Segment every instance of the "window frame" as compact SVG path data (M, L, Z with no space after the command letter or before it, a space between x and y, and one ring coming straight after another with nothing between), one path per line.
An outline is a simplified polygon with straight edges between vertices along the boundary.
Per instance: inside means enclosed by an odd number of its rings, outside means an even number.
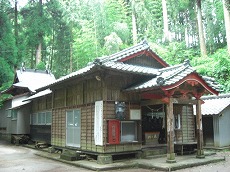
M137 124L137 121L120 121L120 143L129 143L138 142L138 137L137 126L138 128ZM134 131L131 136L134 138L130 140L126 140L128 139L123 137L126 137L124 136L124 132L123 132L125 124L134 124L134 128L130 129L133 131ZM125 130L126 132L128 131L126 130Z
M30 125L51 125L52 123L52 111L42 111L44 112L39 112L31 114L30 117ZM48 118L46 117L51 116ZM49 121L46 120L49 119Z

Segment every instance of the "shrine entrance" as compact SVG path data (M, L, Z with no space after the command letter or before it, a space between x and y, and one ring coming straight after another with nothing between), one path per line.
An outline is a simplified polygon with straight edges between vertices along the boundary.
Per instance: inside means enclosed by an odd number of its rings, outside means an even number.
M143 142L146 147L150 146L157 146L161 144L166 144L166 139L165 128L166 130L165 123L165 108L164 104L160 104L162 105L150 105L142 106L142 138Z

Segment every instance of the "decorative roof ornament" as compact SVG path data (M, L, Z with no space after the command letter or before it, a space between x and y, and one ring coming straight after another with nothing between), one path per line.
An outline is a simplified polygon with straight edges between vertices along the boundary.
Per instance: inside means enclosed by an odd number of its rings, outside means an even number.
M102 65L102 63L100 59L98 58L96 58L93 63L93 64L98 65Z
M156 81L159 86L160 84L160 86L164 84L165 83L165 79L162 77L158 77Z
M184 65L189 66L191 66L190 61L189 59L185 59L184 61Z

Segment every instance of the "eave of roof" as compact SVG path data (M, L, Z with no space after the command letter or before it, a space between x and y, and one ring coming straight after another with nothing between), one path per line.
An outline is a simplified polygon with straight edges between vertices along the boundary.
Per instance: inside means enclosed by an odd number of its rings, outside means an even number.
M43 90L50 87L54 86L70 79L76 78L87 74L98 67L98 68L103 69L114 70L122 72L138 74L139 75L149 75L154 77L155 76L159 73L158 70L158 69L147 67L140 66L128 64L124 64L123 62L118 62L110 61L103 63L98 63L97 61L87 66L79 70L54 81L54 82L47 85L37 90Z
M146 40L143 41L131 47L125 49L121 51L108 56L100 57L97 59L102 63L104 63L108 61L116 61L123 62L139 55L144 54L152 56L157 61L164 67L168 67L169 66L166 62L150 49L150 47L147 42Z
M49 89L47 89L42 91L41 91L23 100L23 102L33 100L40 97L45 96L46 96L52 93L53 92Z
M28 92L35 92L35 90L43 86L43 85L47 85L49 83L54 81L55 79L54 75L48 71L43 71L39 70L29 69L21 68L23 69L18 70L15 72L14 83L7 89L1 92L1 94L12 94L14 89L20 88L27 89L26 92L28 89Z
M200 98L205 102L205 103L201 105L201 111L202 115L217 115L222 113L226 108L230 106L230 94L221 94L218 96L204 96Z
M200 83L203 87L211 93L214 94L218 94L219 89L219 85L213 80L209 78L204 78L199 75L190 65L187 61L182 64L171 67L160 69L159 70L160 74L156 77L144 83L125 89L125 91L143 91L152 90L160 88L164 90L169 90L177 87L183 83L188 80L193 80Z
M95 64L91 64L79 70L69 74L58 79L53 82L43 86L43 87L38 88L36 91L40 91L51 87L58 84L63 82L69 80L78 76L81 76L87 73L96 66Z

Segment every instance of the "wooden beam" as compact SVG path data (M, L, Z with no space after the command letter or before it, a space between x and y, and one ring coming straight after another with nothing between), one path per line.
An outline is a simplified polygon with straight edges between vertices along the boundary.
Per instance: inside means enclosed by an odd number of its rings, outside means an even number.
M197 104L197 100L186 99L174 98L172 100L174 104L191 104L196 105Z
M173 102L172 98L169 98L169 102L170 103L166 104L167 123L167 158L166 162L172 163L176 162L175 158L174 147L174 129L173 120L174 122L173 117L174 119L173 110Z
M141 101L141 106L154 105L165 104L165 102L161 99L150 99L152 100Z
M197 131L197 158L203 158L205 157L203 147L203 136L202 121L201 106L202 101L199 99L197 100L196 111L196 115Z

